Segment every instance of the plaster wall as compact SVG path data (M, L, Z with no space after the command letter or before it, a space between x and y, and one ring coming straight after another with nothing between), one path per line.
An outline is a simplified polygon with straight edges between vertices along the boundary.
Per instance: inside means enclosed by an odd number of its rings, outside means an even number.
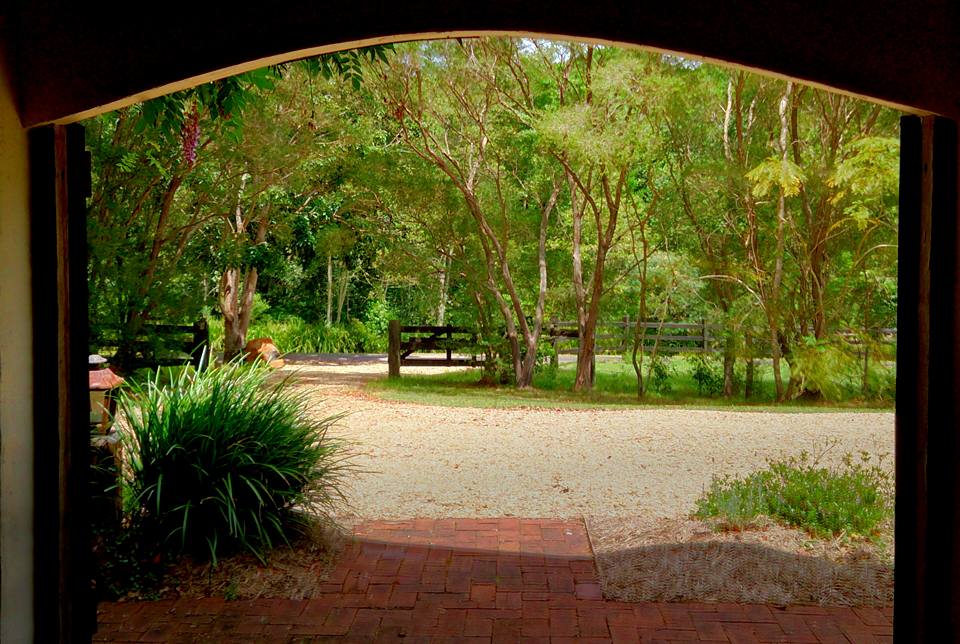
M0 42L0 642L29 642L33 640L33 494L32 329L29 233L28 151L26 131L21 127L12 90L11 73Z

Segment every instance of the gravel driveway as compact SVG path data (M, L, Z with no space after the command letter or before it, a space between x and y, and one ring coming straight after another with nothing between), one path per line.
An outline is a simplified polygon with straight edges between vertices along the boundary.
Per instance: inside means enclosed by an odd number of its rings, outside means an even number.
M831 440L840 441L826 459L837 462L846 451L888 455L886 463L893 468L894 413L773 413L664 409L610 410L544 410L451 408L378 400L361 392L363 383L386 374L386 360L379 355L364 359L329 356L289 356L286 371L297 371L302 386L308 387L316 415L349 412L332 433L354 443L357 463L366 472L353 478L346 491L354 515L365 518L514 516L531 517L617 516L672 517L689 512L713 475L745 473L764 465L767 458L813 450Z

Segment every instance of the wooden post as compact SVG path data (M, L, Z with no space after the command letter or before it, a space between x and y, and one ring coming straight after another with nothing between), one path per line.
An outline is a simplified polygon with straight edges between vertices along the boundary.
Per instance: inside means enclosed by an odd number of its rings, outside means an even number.
M624 316L624 329L620 351L621 355L625 354L630 343L631 332L630 315L628 314Z
M55 125L30 131L31 231L33 323L35 485L33 495L34 515L34 640L40 642L87 642L96 628L96 599L91 592L91 549L88 520L90 438L87 354L86 202L90 183L89 155L84 150L84 127Z
M446 327L446 337L448 341L446 352L446 359L449 367L452 357L452 351L451 347L452 337L452 326L447 323Z
M701 318L701 339L702 354L706 356L708 346L707 339L707 328L705 319Z
M209 354L210 350L209 341L209 328L207 322L204 318L201 318L193 324L193 338L192 342L193 346L192 363L198 371L205 369L209 362L210 358Z
M399 320L390 320L388 328L388 373L390 378L398 378L400 374L401 351L400 347L401 341L401 329Z
M896 457L896 508L897 574L895 580L895 641L919 643L957 641L960 631L960 554L956 540L960 516L960 283L960 210L958 203L958 149L960 145L956 122L938 117L903 116L901 120L900 208L899 220Z
M558 351L557 347L558 341L558 337L556 334L558 327L558 321L556 317L551 319L549 333L553 349L553 353L551 357L551 366L555 369L559 367Z

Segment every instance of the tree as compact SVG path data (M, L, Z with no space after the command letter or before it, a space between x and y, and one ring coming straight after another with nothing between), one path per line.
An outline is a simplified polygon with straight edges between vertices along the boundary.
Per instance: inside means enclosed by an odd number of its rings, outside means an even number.
M94 186L90 200L88 222L91 326L95 342L119 344L114 362L123 368L131 364L139 347L135 342L148 320L190 322L200 314L203 301L200 273L184 270L184 259L190 255L194 237L206 220L197 203L212 158L211 148L217 141L230 136L235 124L230 120L247 106L246 96L262 77L262 72L252 72L91 119L87 127L87 143L92 151ZM116 328L120 335L113 339Z
M502 110L497 99L497 87L489 82L488 69L498 63L497 54L468 41L458 43L449 41L412 48L383 70L382 92L398 124L400 137L411 152L436 166L457 188L474 223L483 253L487 289L493 297L505 325L517 387L531 386L536 359L537 345L542 330L547 284L546 243L549 224L560 190L560 179L544 169L532 150L513 145L520 125ZM519 225L532 219L535 212L538 278L532 321L527 319L521 294L512 269L512 246L523 242L515 236Z

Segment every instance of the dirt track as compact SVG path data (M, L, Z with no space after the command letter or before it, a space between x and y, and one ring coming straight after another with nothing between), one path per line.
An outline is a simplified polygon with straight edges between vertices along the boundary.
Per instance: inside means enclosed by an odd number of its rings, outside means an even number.
M286 371L296 370L302 386L310 387L316 415L349 412L333 432L355 444L357 464L367 473L356 476L346 491L355 515L367 518L514 516L532 517L623 516L674 517L688 512L714 474L741 474L763 466L767 458L813 450L834 438L841 443L826 458L837 462L845 452L887 454L886 462L892 467L894 443L893 413L768 413L664 409L560 411L552 410L450 408L377 400L361 392L363 383L386 374L386 361L381 357L290 356Z

